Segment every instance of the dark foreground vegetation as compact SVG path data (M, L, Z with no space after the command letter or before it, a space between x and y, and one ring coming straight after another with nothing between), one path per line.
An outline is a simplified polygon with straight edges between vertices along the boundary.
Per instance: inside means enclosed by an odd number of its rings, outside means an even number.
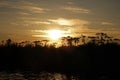
M10 39L1 42L0 49L0 71L3 72L10 74L18 72L24 74L22 75L31 74L39 74L44 71L49 72L45 74L47 74L51 73L53 75L60 73L59 75L65 76L68 78L62 79L57 79L60 80L71 80L71 75L77 76L77 78L75 80L83 79L90 80L90 79L95 80L107 80L112 79L114 80L119 78L119 74L118 74L120 66L120 55L119 57L120 52L120 48L119 39L115 39L111 37L109 37L104 33L97 33L97 35L93 37L93 36L86 37L86 36L81 35L81 37L79 37L73 38L69 36L61 39L61 43L62 43L60 47L56 48L56 43L55 43L52 45L47 45L48 40L44 40L42 43L39 41L34 41L34 43L31 43L27 41L25 42L18 43L14 42ZM89 38L89 42L85 40ZM49 79L44 79L47 80L51 80Z

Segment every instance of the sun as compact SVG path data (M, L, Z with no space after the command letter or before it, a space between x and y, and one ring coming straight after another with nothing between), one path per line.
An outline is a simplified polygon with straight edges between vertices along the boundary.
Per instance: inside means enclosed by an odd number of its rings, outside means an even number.
M51 30L49 31L48 32L49 38L51 38L53 40L57 40L62 37L62 31L60 30Z

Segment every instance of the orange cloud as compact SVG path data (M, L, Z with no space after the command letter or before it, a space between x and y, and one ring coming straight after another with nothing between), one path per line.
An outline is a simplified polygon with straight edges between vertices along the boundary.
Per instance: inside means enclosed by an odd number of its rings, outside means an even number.
M103 22L100 24L105 25L110 25L108 26L113 25L113 23L107 22Z
M66 6L68 7L63 7L62 9L73 12L82 13L87 13L85 14L90 13L90 10L83 8L78 7L74 7Z
M50 21L57 24L65 26L67 26L80 25L81 26L82 24L82 26L89 23L88 21L77 19L67 19L63 18L60 18L56 19L49 19L49 21Z

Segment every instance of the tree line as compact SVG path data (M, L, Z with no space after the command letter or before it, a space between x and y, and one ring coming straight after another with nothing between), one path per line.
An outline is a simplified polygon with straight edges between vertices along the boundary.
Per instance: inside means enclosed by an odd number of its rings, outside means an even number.
M48 40L37 41L33 41L32 43L29 41L20 42L20 43L12 41L11 39L7 39L6 41L1 41L0 50L0 71L15 72L13 71L30 72L39 72L43 71L52 72L57 72L69 74L78 73L82 77L92 78L92 79L96 77L94 76L106 75L110 77L116 76L116 73L119 72L119 68L120 68L119 64L120 60L119 56L120 50L120 40L118 39L114 39L113 37L109 37L107 34L103 33L96 33L96 36L86 36L82 35L79 37L69 37L71 36L63 37L61 39L61 46L57 48L54 47L58 44L57 43L51 44L53 45L48 45Z
M88 44L93 44L98 45L109 44L113 43L114 44L120 44L120 39L114 38L110 36L109 36L105 33L96 33L96 35L94 36L88 36L82 35L79 37L73 37L69 36L65 37L61 37L59 41L60 43L60 47L63 46L76 46ZM26 47L52 47L50 46L54 47L59 44L56 42L55 42L51 44L49 44L50 40L40 40L42 41L38 40L32 42L30 41L24 41L17 43L19 42L15 42L10 39L5 40L7 41L2 40L4 41L1 41L0 46L11 46Z

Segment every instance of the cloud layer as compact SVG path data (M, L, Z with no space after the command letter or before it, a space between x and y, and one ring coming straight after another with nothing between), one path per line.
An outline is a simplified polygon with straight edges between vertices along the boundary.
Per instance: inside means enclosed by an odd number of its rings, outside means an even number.
M41 35L41 37L46 34L45 32L51 29L59 29L65 31L71 31L73 35L87 34L99 32L105 32L113 34L119 35L120 29L120 13L119 6L120 0L110 0L112 1L104 0L60 0L51 0L53 1L47 0L0 0L0 32L4 38L8 37L8 35L12 34L17 36L22 39L26 38L27 39L35 39L30 35ZM39 32L32 32L32 30L39 30ZM20 34L20 36L17 35ZM93 4L94 1L94 6Z
M84 20L76 19L67 19L63 18L59 18L57 19L49 19L49 21L50 21L57 24L65 26L73 26L77 25L82 26L88 24L89 22Z
M83 8L79 7L75 7L67 6L68 7L63 7L62 9L73 12L82 13L83 13L87 14L91 12L90 10Z
M14 9L21 10L20 14L21 12L22 14L22 10L23 11L33 13L44 13L50 9L48 9L40 7L36 4L28 1L18 1L14 2L6 1L1 1L0 3L0 7L5 8L10 8Z

